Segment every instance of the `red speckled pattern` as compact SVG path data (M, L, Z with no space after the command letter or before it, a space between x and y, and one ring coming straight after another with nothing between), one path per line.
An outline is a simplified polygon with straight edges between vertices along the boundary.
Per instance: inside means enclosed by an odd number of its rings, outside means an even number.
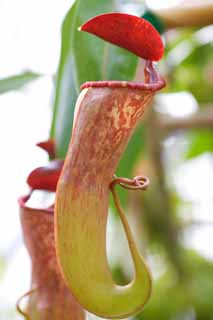
M78 189L82 192L92 190L98 186L105 185L109 185L119 160L134 129L138 121L141 117L152 98L154 93L152 91L124 88L93 88L86 88L82 93L83 99L80 95L76 108L76 119L74 127L72 139L61 177L61 183L66 182L73 186L73 192L72 196L78 197Z
M93 34L111 43L126 49L130 51L140 57L149 60L154 61L158 61L162 58L164 51L164 47L160 35L151 23L139 17L127 14L119 13L111 13L97 16L88 21L81 26L80 30Z
M133 86L125 85L132 82L123 83L122 81L110 81L104 82L100 81L94 82L88 82L82 85L84 89L78 99L75 111L75 118L72 138L63 169L61 183L65 182L73 186L74 192L77 196L78 189L83 187L88 190L96 185L109 184L116 169L119 160L132 134L134 129L153 97L156 91L165 86L165 81L162 79L154 68L152 62L147 61L145 68L145 83L140 83L137 87L133 82ZM100 183L96 182L101 179Z
M24 206L24 197L20 210L21 220L23 231L24 240L32 261L32 288L38 288L29 298L27 312L29 315L31 320L81 320L85 319L85 315L83 309L76 301L64 283L57 264L54 242L54 221L53 214L50 214L42 210L28 208Z

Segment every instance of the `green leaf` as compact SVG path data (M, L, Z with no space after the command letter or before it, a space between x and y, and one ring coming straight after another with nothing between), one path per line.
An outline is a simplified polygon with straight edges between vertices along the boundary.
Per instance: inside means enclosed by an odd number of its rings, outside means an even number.
M137 57L123 49L111 45L89 34L77 31L78 27L90 18L103 13L116 11L116 1L112 0L77 0L69 11L65 18L62 28L62 45L60 61L56 84L56 92L51 132L51 137L55 139L56 143L57 155L60 158L65 158L71 135L75 103L80 90L80 85L87 81L110 80L110 79L123 80L132 80L134 76L137 64Z
M196 157L206 152L213 152L213 134L211 130L198 130L198 131L191 133L190 140L191 138L191 144L190 142L189 148L186 154L186 159L191 159Z
M12 76L0 79L0 94L2 94L11 91L20 89L27 84L35 80L41 76L40 74L34 73L30 71L26 71L17 75Z

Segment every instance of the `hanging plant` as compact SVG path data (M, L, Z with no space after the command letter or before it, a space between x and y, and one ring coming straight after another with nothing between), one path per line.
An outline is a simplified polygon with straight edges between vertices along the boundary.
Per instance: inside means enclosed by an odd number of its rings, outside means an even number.
M165 83L155 70L152 61L157 61L163 56L163 46L160 36L151 24L141 18L125 14L114 13L99 16L92 19L83 25L80 30L89 32L101 37L105 40L129 50L147 60L145 67L145 82L109 81L86 82L81 87L82 91L76 103L72 137L67 155L59 181L56 194L55 221L56 245L58 260L64 278L72 293L84 308L97 315L106 318L122 318L130 316L142 309L150 297L152 285L150 272L135 243L115 190L115 185L119 184L128 189L146 189L149 181L144 177L137 177L133 179L117 178L114 174L128 142L143 114L153 97L156 91L164 87ZM120 286L114 283L107 261L106 248L106 233L109 197L111 191L126 234L135 269L134 278L131 283L125 286Z

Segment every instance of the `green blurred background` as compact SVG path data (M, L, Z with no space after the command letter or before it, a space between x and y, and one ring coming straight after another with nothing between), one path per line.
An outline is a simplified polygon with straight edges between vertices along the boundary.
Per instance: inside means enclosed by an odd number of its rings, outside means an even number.
M157 94L144 120L137 129L122 159L117 172L118 175L129 177L139 174L147 175L151 181L149 189L145 193L120 191L120 196L138 244L152 271L154 279L154 289L152 298L142 314L137 315L134 319L153 320L213 320L213 314L213 159L212 155L213 147L212 133L213 114L213 26L166 30L163 34L165 45L165 55L158 68L167 81L167 86L161 93ZM136 76L142 79L141 65L136 57L122 49L117 48L89 35L79 33L76 28L89 18L103 12L117 11L143 15L145 8L144 1L133 1L79 0L71 7L72 1L21 1L15 4L12 0L0 2L0 29L2 48L0 67L0 86L1 116L0 123L2 158L1 165L2 222L0 228L1 239L0 252L0 316L1 320L22 319L15 311L15 302L21 294L28 290L30 281L30 261L22 243L16 198L27 191L25 180L30 170L48 161L45 155L34 147L35 142L48 138L49 134L56 139L58 157L64 158L71 133L74 106L81 82L92 80L110 79L123 80L133 80ZM108 255L113 276L117 282L123 284L128 282L132 274L132 264L120 221L112 204L108 228ZM47 195L37 195L44 200Z

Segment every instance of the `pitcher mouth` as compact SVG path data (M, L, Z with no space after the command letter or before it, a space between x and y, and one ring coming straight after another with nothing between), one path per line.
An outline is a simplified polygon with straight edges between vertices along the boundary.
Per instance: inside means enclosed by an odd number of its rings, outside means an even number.
M30 200L32 193L31 191L29 194L22 196L18 198L18 203L21 209L27 209L29 213L36 214L37 212L37 214L42 212L43 214L47 214L54 215L54 204L49 206L50 207L34 207L30 206L27 204L28 200Z
M111 88L126 88L142 90L146 90L154 92L159 90L166 86L166 81L159 74L155 68L152 61L146 60L145 69L144 67L145 82L123 81L112 80L104 81L89 81L82 84L80 88L83 89L92 87L97 88L102 88L106 87Z

